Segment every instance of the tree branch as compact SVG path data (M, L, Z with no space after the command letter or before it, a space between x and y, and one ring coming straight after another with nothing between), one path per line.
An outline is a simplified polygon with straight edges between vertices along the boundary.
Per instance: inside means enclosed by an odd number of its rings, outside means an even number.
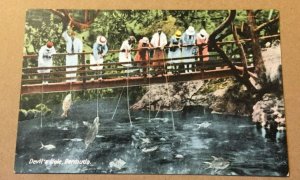
M60 17L64 23L69 23L70 21L70 25L76 27L80 29L85 29L90 27L90 26L93 22L97 16L99 12L99 10L97 10L95 16L89 19L87 18L88 16L88 11L86 10L84 11L86 20L84 21L86 22L80 22L76 20L72 17L70 12L68 10L62 9L61 10L55 9L50 9L50 13L51 12L56 15Z
M219 41L221 41L229 35L232 33L230 32L232 31L228 30L226 31L222 34L216 39L217 43Z
M229 26L234 19L236 15L236 11L235 10L231 10L229 15L225 21L218 27L215 30L210 36L209 39L209 41L215 42L216 36L222 32L225 28Z
M217 35L221 33L226 27L230 26L230 25L233 21L236 15L236 11L235 10L231 10L229 15L223 23L218 27L215 30L210 36L209 38L209 42L212 46L219 54L225 62L226 62L233 72L233 74L237 79L240 82L246 86L248 90L253 91L257 90L253 88L253 86L249 80L244 78L239 75L240 72L230 60L224 51L217 45L216 40Z
M233 36L235 40L236 44L240 50L240 53L241 59L243 63L243 74L242 78L245 80L242 80L248 84L248 86L252 85L252 90L257 90L254 85L250 82L249 77L250 79L250 75L255 81L257 78L254 73L249 73L247 66L247 58L245 53L244 48L240 41L238 36L237 33L236 27L232 23L232 28ZM239 70L237 66L236 68Z
M249 79L249 76L247 66L247 60L243 46L240 41L238 37L236 27L235 28L234 24L232 24L232 30L234 39L236 44L240 51L241 61L242 59L244 71L244 76L248 76Z
M48 10L53 13L53 14L58 16L63 19L65 18L65 15L61 12L59 10L53 9Z
M261 31L261 30L267 26L271 25L276 22L279 21L279 16L277 16L277 17L262 24L257 27L256 26L255 32L257 33Z

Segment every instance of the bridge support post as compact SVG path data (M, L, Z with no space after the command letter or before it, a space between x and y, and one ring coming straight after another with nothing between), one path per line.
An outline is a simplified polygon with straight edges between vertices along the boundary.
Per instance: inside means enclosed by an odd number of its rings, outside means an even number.
M83 53L81 59L82 59L82 63L83 67L82 70L85 72L81 73L81 75L83 78L82 77L83 85L82 83L83 89L86 89L86 78L87 74L86 71L87 69L85 65L86 65L85 58L85 54ZM84 52L86 51L82 51Z
M199 69L201 72L201 77L202 79L204 75L204 71L203 64L204 66L203 59L203 48L202 43L199 47L198 45L199 49L200 60L199 65Z

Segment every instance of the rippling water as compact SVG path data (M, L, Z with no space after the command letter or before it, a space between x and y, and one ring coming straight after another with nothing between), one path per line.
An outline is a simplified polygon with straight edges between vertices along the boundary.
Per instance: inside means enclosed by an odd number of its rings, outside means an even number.
M43 119L43 128L40 128L40 118L19 122L15 169L17 173L114 173L129 174L133 173L140 174L194 174L217 175L239 175L262 176L286 176L288 172L286 137L285 132L279 132L273 137L268 136L264 130L256 127L249 118L232 116L210 114L200 107L191 108L182 112L174 112L175 132L172 126L171 112L160 112L155 119L156 112L151 112L149 122L149 111L131 112L133 127L130 126L126 104L126 100L122 100L114 120L111 120L116 103L116 99L101 100L100 107L100 123L99 132L93 143L85 150L84 138L89 128L82 124L86 121L92 123L96 115L96 102L76 102L70 112L70 116L66 119L60 118L61 111L59 106L55 107L53 114ZM55 165L37 164L29 164L30 159L52 159L64 160L66 159L89 160L90 164L86 165L74 164ZM213 162L214 157L220 158L225 162L229 163L228 167L220 165L213 168L208 164ZM113 160L121 160L127 163L119 169L108 166ZM40 149L41 143L54 145L56 149L50 150ZM200 123L206 123L207 127L199 127Z

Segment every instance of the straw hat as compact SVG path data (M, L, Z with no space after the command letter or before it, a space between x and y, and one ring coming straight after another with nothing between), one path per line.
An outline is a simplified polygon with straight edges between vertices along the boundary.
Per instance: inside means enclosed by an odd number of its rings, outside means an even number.
M107 39L103 36L98 36L97 39L97 43L103 45L105 45L107 43Z
M195 31L194 27L191 26L190 25L186 31L186 34L189 35L195 35Z
M181 37L182 34L180 30L177 30L174 35L174 36L179 37Z

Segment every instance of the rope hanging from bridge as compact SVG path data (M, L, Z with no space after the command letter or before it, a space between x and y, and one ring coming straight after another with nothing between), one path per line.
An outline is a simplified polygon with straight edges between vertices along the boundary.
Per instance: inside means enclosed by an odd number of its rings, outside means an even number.
M173 110L170 96L169 85L168 80L168 76L165 76L166 83L167 87L167 91L169 102L171 112L171 116L172 122L173 131L175 131L175 125L173 113ZM163 63L164 64L164 68L165 74L169 73L167 71L166 65L167 64Z
M97 116L99 119L99 89L96 89L97 99ZM99 73L98 74L99 76Z
M41 92L42 90L41 95L41 106L39 107L41 107L40 111L41 109L41 113L40 116L41 114L40 121L40 126L42 129L43 125L43 110L42 112L43 107L42 109L43 103L43 99L44 91L43 93L44 89L44 84L43 86L44 82L44 75L42 76L43 80L42 88Z
M99 89L96 90L97 96L97 117L99 117Z
M158 108L158 110L155 116L156 119L159 113L161 108L161 103Z
M128 77L129 79L129 71L127 68L127 79L126 77L127 85L127 107L129 120L130 122L130 126L132 126L132 123L130 111L129 96L129 91L128 93L129 88L128 79L129 81Z
M149 75L148 81L149 95L148 99L149 103L147 104L149 104L148 117L148 122L150 122L151 118L151 94L150 96L151 90L151 85L150 80L151 82L150 77ZM151 72L150 71L150 63L148 63L147 66L147 73Z
M118 106L120 102L123 92L125 88L124 86L123 88L118 99L116 107L112 116L111 120L113 120L118 108Z

